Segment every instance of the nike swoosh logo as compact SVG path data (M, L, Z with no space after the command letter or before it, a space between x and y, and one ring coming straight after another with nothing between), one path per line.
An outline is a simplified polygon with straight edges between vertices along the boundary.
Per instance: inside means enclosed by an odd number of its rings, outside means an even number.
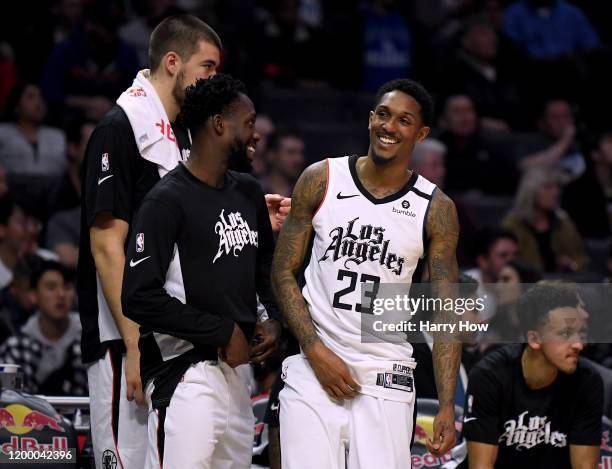
M130 264L129 262L130 267L134 267L144 261L151 257L152 256L147 256L143 258L138 260L139 261L130 260Z
M351 195L342 195L340 191L337 195L337 199L346 199L359 196L359 194Z
M109 175L103 178L99 179L98 180L98 185L99 185L106 180L112 177L113 177L112 173L111 175Z
M467 417L469 418L465 418L463 422L464 423L466 423L470 421L478 419L475 417Z
M270 405L270 409L274 411L278 409L279 408L279 404L277 403Z

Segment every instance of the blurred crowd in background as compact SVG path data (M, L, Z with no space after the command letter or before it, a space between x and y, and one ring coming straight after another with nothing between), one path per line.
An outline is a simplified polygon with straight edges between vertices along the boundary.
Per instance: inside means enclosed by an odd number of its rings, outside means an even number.
M36 370L30 372L55 388L31 388L38 392L84 392L78 372L78 322L71 311L78 310L74 293L80 222L80 166L91 131L140 69L147 67L147 45L152 28L164 17L181 12L194 13L215 28L223 40L223 70L245 81L258 110L257 129L261 136L253 169L267 192L288 196L305 166L326 157L368 152L367 121L375 89L391 78L408 77L422 82L435 98L437 119L428 139L415 149L412 168L442 188L456 201L462 230L458 255L460 267L481 284L501 282L531 282L544 277L598 283L612 279L612 119L609 114L612 97L607 88L612 81L612 33L607 24L612 15L612 3L593 0L110 0L27 0L12 3L13 14L0 17L0 245L0 342L26 332L36 339L29 343L9 339L0 350L0 362L11 354L31 355L33 350L56 350L60 357L44 361L47 367L61 363L70 383ZM600 363L612 356L606 348L597 352Z

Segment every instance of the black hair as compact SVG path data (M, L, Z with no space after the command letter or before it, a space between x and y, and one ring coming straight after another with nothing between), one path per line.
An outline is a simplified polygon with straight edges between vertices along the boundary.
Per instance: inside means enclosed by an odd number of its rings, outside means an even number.
M511 267L516 271L519 277L519 282L526 284L533 284L539 282L542 278L541 274L537 271L520 261L516 260L511 260L506 265Z
M286 138L291 137L296 138L302 140L303 138L301 134L297 128L293 127L289 127L280 129L274 132L268 137L267 146L268 150L275 151L279 149L282 141Z
M538 118L544 118L548 109L549 105L554 102L561 101L567 103L573 113L575 109L575 106L570 99L566 96L559 94L551 94L542 98L540 102L540 106L538 112Z
M18 120L16 110L23 95L25 91L28 86L34 86L39 87L39 85L33 82L29 81L18 81L11 89L6 99L3 118L4 121L15 122Z
M13 272L13 279L22 279L27 280L29 285L32 276L32 272L40 268L40 267L44 261L42 257L38 256L35 254L31 253L27 254L17 261L17 263Z
M487 257L495 243L501 239L509 239L518 244L518 239L512 232L506 229L498 227L484 227L476 233L474 240L476 258L481 255Z
M33 268L30 280L30 284L31 288L36 289L41 279L46 272L51 271L56 271L60 273L65 283L68 281L68 276L66 270L62 264L56 261L49 260L45 260L40 263Z
M187 61L197 49L200 41L204 41L209 43L221 50L222 44L219 36L210 26L195 16L186 14L177 14L169 17L160 22L155 28L151 34L148 53L149 66L152 72L157 70L165 54L170 51L174 51L180 56L183 61Z
M433 99L427 90L418 82L408 79L395 79L383 84L378 90L375 97L376 106L385 94L397 90L402 92L414 98L419 104L422 123L426 126L431 126L433 121Z
M231 109L232 105L241 94L246 94L246 89L243 83L239 80L227 74L218 74L208 79L200 79L186 89L184 102L181 108L180 118L182 123L187 126L194 136L196 135L203 123L207 121L210 117L219 114L228 113Z
M572 284L562 283L540 282L529 289L519 298L517 306L517 313L522 331L526 334L529 331L536 330L546 322L548 313L553 310L564 307L576 307L581 303L576 289Z

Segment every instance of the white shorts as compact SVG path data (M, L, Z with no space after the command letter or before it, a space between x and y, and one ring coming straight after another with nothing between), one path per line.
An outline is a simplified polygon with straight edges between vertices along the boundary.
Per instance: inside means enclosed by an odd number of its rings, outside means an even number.
M153 381L149 382L146 387L146 394L149 405L148 434L147 469L183 469L249 469L251 464L255 421L251 404L249 386L249 365L242 365L234 369L220 361L205 361L193 365L188 369L174 391L168 407L161 409L152 409L151 398L154 388Z
M389 400L378 397L361 394L351 400L333 401L320 385L307 359L299 354L286 359L283 364L285 387L280 393L280 430L282 465L283 469L370 469L374 468L397 469L408 469L411 464L410 448L414 424L414 404Z
M96 469L111 467L119 469L140 469L144 467L147 445L147 408L127 400L124 367L125 355L109 348L104 357L90 365L87 370L90 402L90 422Z

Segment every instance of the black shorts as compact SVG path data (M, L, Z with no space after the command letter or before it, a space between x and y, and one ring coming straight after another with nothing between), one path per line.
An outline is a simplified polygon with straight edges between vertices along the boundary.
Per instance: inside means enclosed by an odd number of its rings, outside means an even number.
M279 395L280 391L284 388L284 382L281 376L281 370L279 370L277 377L270 391L270 393L264 421L269 427L275 428L279 428L279 418L280 406Z

